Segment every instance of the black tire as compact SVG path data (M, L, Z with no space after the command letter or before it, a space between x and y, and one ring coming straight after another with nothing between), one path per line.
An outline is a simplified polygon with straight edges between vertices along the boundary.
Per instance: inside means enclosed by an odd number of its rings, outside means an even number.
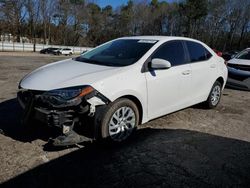
M133 102L130 100L125 98L121 98L110 104L105 109L102 114L99 126L99 138L108 140L109 141L117 143L122 142L126 140L131 137L131 136L136 129L138 125L139 121L139 112L137 107L134 102ZM133 111L134 115L134 121L135 119L134 127L127 131L127 129L123 129L126 131L120 131L125 133L122 134L130 134L125 136L124 135L124 139L118 140L113 138L117 135L115 133L112 137L110 134L110 131L109 131L111 119L116 112L122 108L123 107ZM118 133L117 136L119 136Z
M213 85L213 86L209 94L207 101L206 100L205 104L208 109L212 109L216 107L219 103L221 98L222 90L222 86L220 82L218 81L216 81ZM213 93L216 88L219 88L219 93L218 100L214 101L213 95L214 95Z

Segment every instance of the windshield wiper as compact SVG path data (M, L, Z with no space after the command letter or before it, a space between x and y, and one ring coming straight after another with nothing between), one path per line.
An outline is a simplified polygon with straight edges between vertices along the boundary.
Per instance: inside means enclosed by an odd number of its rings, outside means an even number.
M111 66L116 67L125 66L123 65L117 64L109 62L104 62L92 59L90 59L84 58L79 56L79 57L74 58L73 60L87 63L91 63L100 65L105 66Z
M95 60L91 59L83 58L79 56L79 57L74 58L73 60L82 62L91 63L98 64L102 64L102 62Z

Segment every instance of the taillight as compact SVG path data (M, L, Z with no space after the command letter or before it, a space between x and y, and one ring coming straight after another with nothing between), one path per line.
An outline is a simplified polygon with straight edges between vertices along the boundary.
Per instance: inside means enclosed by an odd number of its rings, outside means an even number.
M222 52L219 52L218 50L217 55L220 57L222 57Z

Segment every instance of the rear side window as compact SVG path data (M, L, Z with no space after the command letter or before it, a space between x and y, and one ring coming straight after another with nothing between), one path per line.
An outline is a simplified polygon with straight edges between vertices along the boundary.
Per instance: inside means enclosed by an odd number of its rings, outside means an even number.
M190 41L186 41L187 48L189 53L190 59L191 62L195 62L208 60L212 55L207 49L200 44L195 42Z
M212 56L212 54L205 48L204 47L205 50L206 60L210 59Z
M174 66L181 65L185 63L185 55L183 46L181 41L172 41L164 44L160 47L156 51L152 57L152 59L157 58L163 59L169 61L173 67Z

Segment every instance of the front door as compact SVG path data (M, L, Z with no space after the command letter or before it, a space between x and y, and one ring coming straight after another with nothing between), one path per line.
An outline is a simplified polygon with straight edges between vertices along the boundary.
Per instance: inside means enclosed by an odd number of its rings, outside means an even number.
M182 41L177 40L168 42L160 46L152 56L151 59L158 58L168 60L171 64L171 68L167 69L159 70L151 70L145 73L146 78L147 82L148 96L148 114L149 120L175 111L185 107L190 97L191 82L191 78L192 72L190 64L186 64L186 58L184 50Z

